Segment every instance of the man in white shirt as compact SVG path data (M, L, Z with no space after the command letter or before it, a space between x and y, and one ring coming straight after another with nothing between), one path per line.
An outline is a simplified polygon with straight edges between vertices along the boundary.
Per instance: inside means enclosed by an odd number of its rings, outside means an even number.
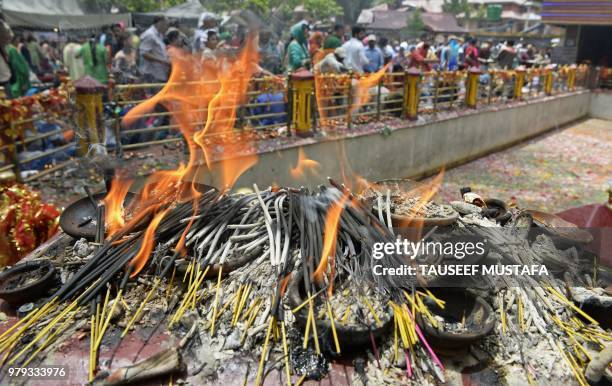
M355 25L352 29L352 38L342 45L346 56L344 62L346 67L354 72L361 74L364 72L364 66L368 63L368 59L365 53L365 48L362 42L366 31L361 27Z
M162 16L158 16L153 20L153 25L146 30L141 36L141 40L139 48L141 59L140 69L145 78L145 82L166 82L170 71L170 61L166 49L166 45L164 41L164 35L168 28L168 22L166 18Z
M68 44L64 47L63 52L63 62L65 66L68 70L70 79L74 81L79 79L85 75L84 65L82 57L80 57L81 44L77 43L74 37L70 36L68 39Z
M200 17L197 30L194 33L193 45L193 49L194 53L200 52L205 49L209 31L213 31L214 33L218 35L219 31L217 24L217 18L215 14L208 12L203 12Z
M332 52L328 54L320 61L314 66L315 71L323 74L328 73L333 73L337 74L342 72L345 68L343 62L345 59L346 55L345 51L343 47L338 47Z

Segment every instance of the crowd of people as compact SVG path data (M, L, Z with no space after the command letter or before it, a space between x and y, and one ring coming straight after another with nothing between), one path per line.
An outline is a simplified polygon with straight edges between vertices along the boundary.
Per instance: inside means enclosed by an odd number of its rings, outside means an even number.
M8 97L17 97L27 94L32 87L32 83L52 81L60 73L67 73L72 80L88 75L106 84L111 74L118 83L155 82L166 82L170 73L172 49L186 50L213 59L218 49L239 48L246 38L247 30L244 26L229 28L220 25L218 17L211 13L203 13L194 32L162 16L156 17L149 28L139 31L119 23L92 34L68 33L61 48L57 41L38 40L33 33L13 33L3 19L0 28L0 81ZM519 65L531 66L550 63L550 48L537 48L533 45L510 40L495 42L491 40L480 42L470 36L461 37L450 35L435 43L425 38L409 41L391 41L383 36L377 36L358 26L335 25L328 30L315 29L307 19L294 24L285 35L263 29L259 35L259 64L263 72L278 74L304 69L336 73L351 71L358 74L376 72L387 66L388 71L402 71L410 67L417 67L424 71L435 70L451 71L471 67L511 69Z
M314 36L321 36L319 31L310 32L310 39L306 38L309 31L307 23L301 23L292 28L292 40L289 45L288 60L288 70L295 70L301 67L308 67L312 62L315 70L323 72L334 72L351 71L358 74L378 72L386 65L389 71L398 72L413 67L426 71L434 70L451 71L474 67L486 69L492 66L501 69L511 69L521 65L528 67L550 64L551 47L538 48L531 44L511 40L495 42L491 40L480 42L475 38L470 36L461 37L453 35L444 36L444 41L433 43L426 38L411 41L391 42L385 37L378 37L374 34L367 34L364 28L357 26L352 27L349 34L345 33L346 29L343 25L336 25L325 35L323 45L319 48L316 42L312 43ZM310 57L306 56L304 52L311 52ZM297 47L304 47L300 51ZM308 45L303 44L307 41Z

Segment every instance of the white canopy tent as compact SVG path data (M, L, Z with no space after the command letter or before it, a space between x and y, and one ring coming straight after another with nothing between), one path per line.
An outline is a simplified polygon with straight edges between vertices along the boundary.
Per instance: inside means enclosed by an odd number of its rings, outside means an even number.
M1 3L2 11L6 20L10 26L44 30L63 30L90 29L122 22L127 26L131 26L131 15L128 13L123 14L95 13L87 12L79 0L3 0Z

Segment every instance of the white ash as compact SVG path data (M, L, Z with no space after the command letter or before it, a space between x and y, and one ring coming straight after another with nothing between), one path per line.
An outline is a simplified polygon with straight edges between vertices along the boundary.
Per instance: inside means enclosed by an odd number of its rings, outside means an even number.
M77 240L73 246L73 250L76 256L80 258L85 258L87 257L94 252L95 248L95 246L89 244L89 243L86 239L82 238L78 240Z
M367 325L378 327L376 319L365 302L364 297L370 303L381 323L385 324L391 318L391 314L385 306L385 303L378 293L367 286L362 296L356 296L354 290L347 288L339 291L335 291L330 300L330 305L336 319L336 323L340 323L345 326L358 326L362 328ZM317 311L317 318L321 320L329 320L327 308L324 302ZM343 320L346 312L348 312L347 320ZM350 308L350 312L346 310Z
M391 197L391 209L393 214L404 216L416 216L428 218L444 218L452 216L455 212L451 206L447 205L441 205L431 201L422 202L425 200L419 196L413 196L409 197L396 195Z
M456 211L462 215L476 214L480 214L482 212L482 208L479 207L473 204L468 203L461 201L453 201L451 202L450 203L452 208Z
M573 300L580 304L592 304L596 305L600 307L604 307L608 308L612 307L612 297L608 296L603 288L596 288L572 287L571 291L573 296Z

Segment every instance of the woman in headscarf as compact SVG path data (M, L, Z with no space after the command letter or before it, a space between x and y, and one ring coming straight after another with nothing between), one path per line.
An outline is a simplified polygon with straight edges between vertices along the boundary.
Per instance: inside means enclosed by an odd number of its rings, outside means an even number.
M310 52L311 57L315 55L322 47L323 43L323 34L319 31L317 31L312 33L308 42L309 54Z
M18 44L19 38L15 37L12 44L9 44L6 49L7 51L8 63L10 67L12 75L10 80L11 94L12 97L19 97L25 95L30 88L30 68L26 60L16 47L15 44Z
M306 34L308 30L308 24L303 21L292 26L290 31L293 39L287 49L287 66L289 71L294 71L300 68L307 68L310 64L310 57L308 51Z
M108 52L102 43L96 37L92 37L89 41L82 45L80 53L83 60L85 71L86 74L105 84L108 82Z

